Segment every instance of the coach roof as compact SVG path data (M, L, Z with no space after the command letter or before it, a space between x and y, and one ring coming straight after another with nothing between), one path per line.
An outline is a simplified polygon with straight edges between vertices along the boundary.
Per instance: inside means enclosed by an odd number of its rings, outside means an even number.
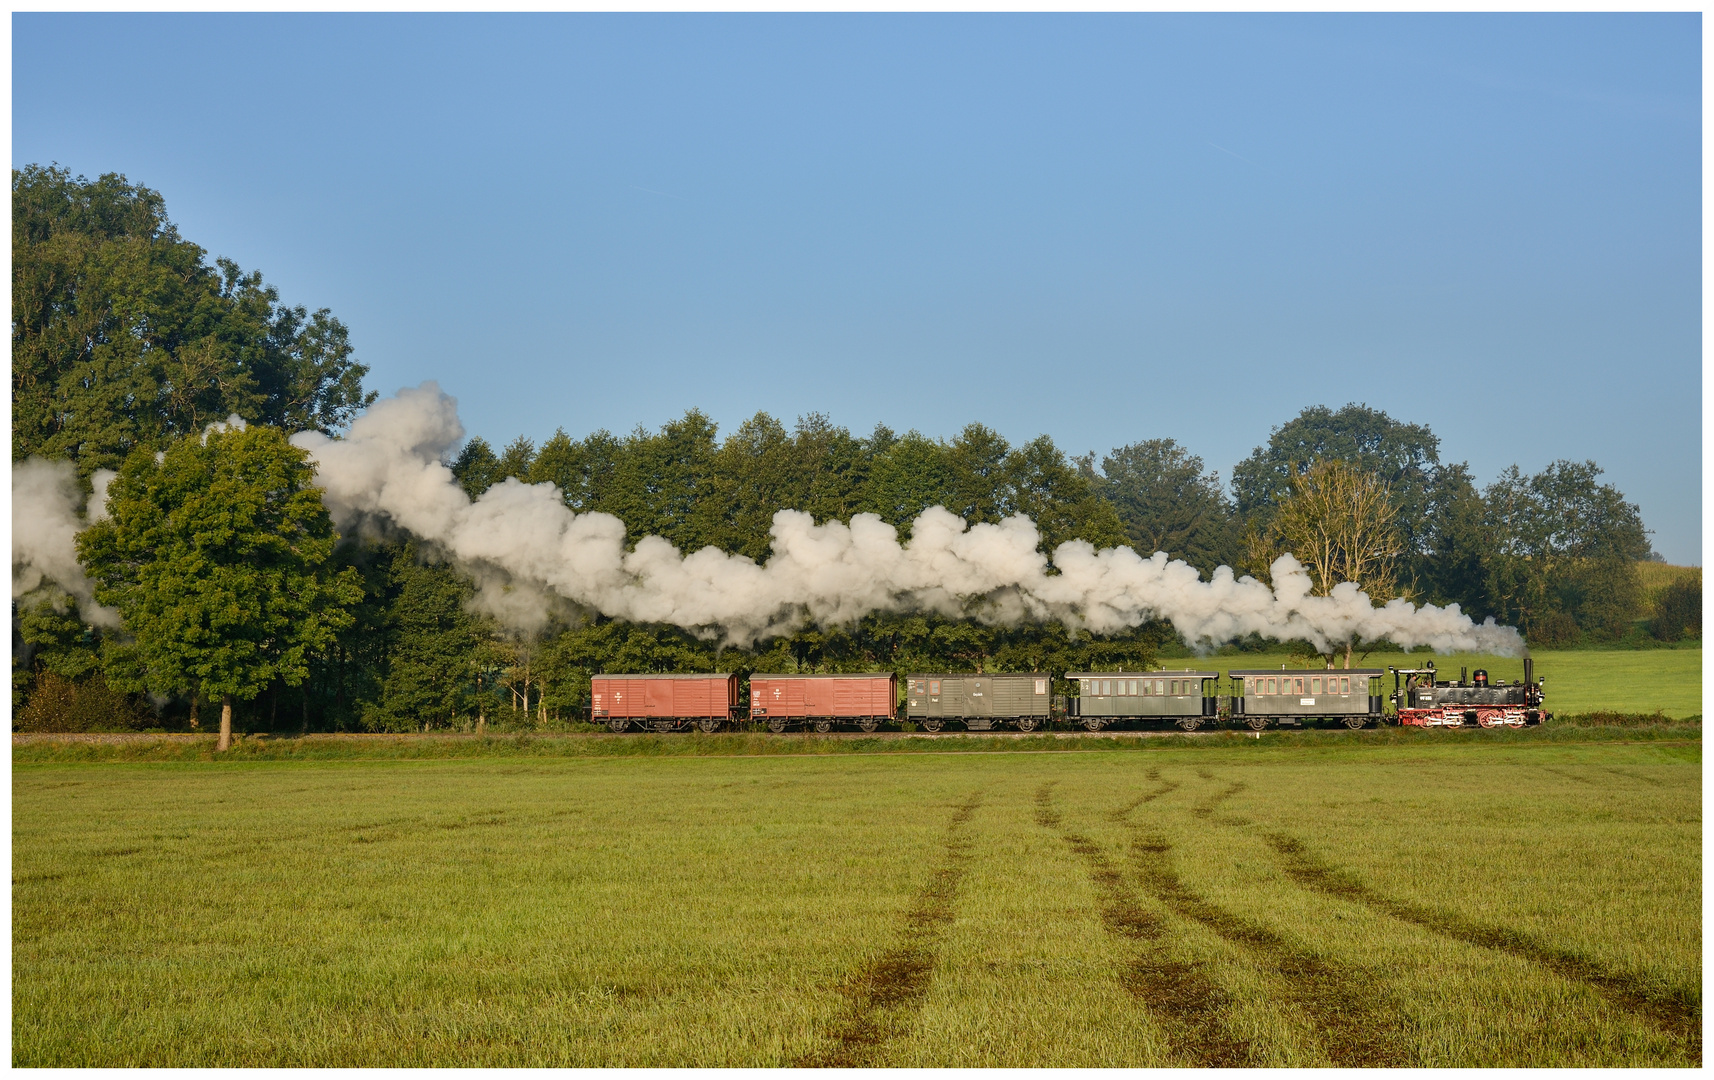
M1201 671L1184 669L1180 670L1131 671L1079 672L1067 673L1065 677L1069 679L1124 678L1174 678L1183 679L1187 678L1216 679L1220 677L1220 673L1216 671Z
M1272 668L1268 669L1244 669L1230 670L1226 673L1232 677L1259 676L1300 675L1311 676L1334 675L1356 675L1379 676L1386 674L1385 669L1353 668L1331 668L1297 669Z

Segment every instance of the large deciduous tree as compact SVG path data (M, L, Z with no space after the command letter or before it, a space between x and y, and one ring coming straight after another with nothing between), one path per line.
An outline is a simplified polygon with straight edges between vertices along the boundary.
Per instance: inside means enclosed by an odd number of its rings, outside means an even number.
M1172 439L1152 439L1117 448L1102 458L1099 474L1094 469L1093 454L1079 460L1083 472L1118 513L1130 544L1145 557L1156 551L1164 551L1172 559L1182 559L1209 576L1218 565L1237 565L1239 555L1233 511L1216 473L1205 472L1202 459L1189 453Z
M1248 533L1253 571L1258 572L1280 552L1291 552L1305 567L1313 581L1312 594L1326 597L1339 583L1357 583L1373 600L1386 601L1397 595L1397 561L1405 549L1389 487L1377 476L1343 459L1322 460L1291 479L1288 496L1279 503L1265 530ZM1355 640L1344 641L1345 665L1349 668Z
M72 460L84 478L98 468L116 468L134 448L156 449L232 414L286 429L336 431L373 398L360 385L367 368L354 360L347 329L325 309L313 312L281 303L277 291L227 259L208 265L203 248L180 237L158 193L109 173L92 182L55 167L32 165L13 173L13 459L35 455Z
M132 452L108 490L106 517L78 536L79 557L96 582L96 598L120 611L132 641L110 644L107 679L124 687L193 695L223 702L219 749L230 747L233 702L250 700L276 681L295 687L307 677L310 654L326 648L351 618L347 609L364 595L355 571L326 572L336 538L305 452L289 444L280 429L253 425L246 429L212 428L202 436L179 439L158 456L144 447Z
M1582 630L1610 637L1621 635L1639 610L1640 592L1636 564L1652 553L1637 505L1627 502L1617 488L1597 482L1602 471L1593 461L1575 462L1560 460L1534 476L1526 477L1514 466L1486 491L1487 526L1495 539L1495 549L1487 561L1487 594L1502 617L1521 625L1535 644L1558 644Z

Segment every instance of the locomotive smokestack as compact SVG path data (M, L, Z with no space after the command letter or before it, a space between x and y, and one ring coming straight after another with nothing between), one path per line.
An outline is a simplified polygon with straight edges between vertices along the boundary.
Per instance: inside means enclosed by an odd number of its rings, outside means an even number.
M1524 681L1526 685L1531 685L1534 683L1533 670L1533 659L1529 657L1524 657Z

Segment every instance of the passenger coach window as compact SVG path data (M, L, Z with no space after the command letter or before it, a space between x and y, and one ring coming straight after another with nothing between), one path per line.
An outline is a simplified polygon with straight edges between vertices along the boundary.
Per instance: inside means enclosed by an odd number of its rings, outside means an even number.
M1350 679L1347 677L1342 677L1340 681L1341 685L1341 694L1350 694Z
M1277 693L1276 686L1276 679L1271 677L1267 679L1267 689L1266 693L1270 695Z
M1310 694L1320 694L1321 677L1312 677L1310 681Z

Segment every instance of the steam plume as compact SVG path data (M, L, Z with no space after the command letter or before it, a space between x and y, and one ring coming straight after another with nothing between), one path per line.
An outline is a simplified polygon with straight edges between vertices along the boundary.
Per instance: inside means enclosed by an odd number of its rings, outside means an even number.
M1388 639L1401 646L1518 655L1524 650L1520 634L1491 620L1477 626L1454 605L1418 607L1400 599L1377 608L1356 584L1341 584L1327 597L1312 597L1310 576L1290 554L1271 567L1274 588L1221 567L1204 583L1195 569L1160 552L1146 559L1127 547L1098 550L1082 540L1063 544L1054 552L1051 574L1034 524L1023 516L970 527L943 507L931 507L915 519L908 544L899 543L895 529L870 513L817 525L807 513L782 509L772 521L773 555L765 565L709 547L686 556L660 537L645 537L627 552L623 522L603 513L576 514L565 507L556 487L507 479L472 502L441 460L464 436L454 401L431 382L379 402L355 421L347 437L336 441L313 431L292 437L315 460L325 501L342 532L374 526L399 528L440 548L478 580L479 602L519 630L538 630L554 608L570 602L628 621L668 623L744 645L812 622L840 626L875 611L923 610L955 616L971 612L992 623L1053 619L1105 634L1164 617L1192 644L1212 645L1253 633L1279 640L1304 638L1322 648L1351 638Z
M119 613L95 603L92 584L77 561L75 535L87 525L78 507L83 500L71 462L33 458L14 464L12 471L12 598L29 603L41 599L62 600L54 585L76 601L80 615L88 624L112 628L119 626ZM100 469L92 477L96 493L90 499L91 520L98 520L104 512L106 488L116 474Z

